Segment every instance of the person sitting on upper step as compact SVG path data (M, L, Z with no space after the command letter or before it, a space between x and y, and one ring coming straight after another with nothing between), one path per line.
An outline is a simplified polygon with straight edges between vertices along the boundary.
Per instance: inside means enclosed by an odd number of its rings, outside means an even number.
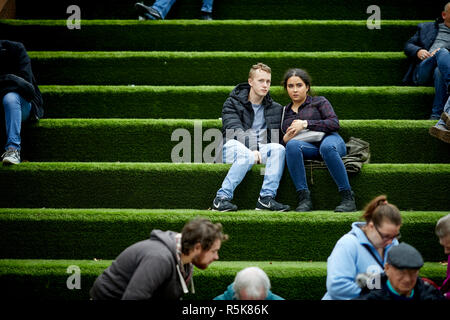
M43 102L41 93L38 87L32 71L31 61L25 48L22 43L5 40L0 40L0 95L5 114L6 126L6 141L5 152L2 156L2 160L3 164L17 164L21 162L20 154L21 146L21 128L22 122L29 120L37 120L43 116Z
M138 11L139 17L145 20L163 20L166 16L170 10L172 6L177 0L156 0L152 6L147 6L142 3L136 3L135 6L136 10ZM212 16L213 2L215 0L204 0L201 8L201 14L200 18L203 20L212 20Z
M430 120L438 120L440 117L448 97L448 87L450 83L450 54L448 50L450 49L450 2L445 5L444 10L441 14L442 18L439 18L434 22L419 23L417 32L405 43L404 51L409 61L409 68L402 81L408 85L412 84L417 85L426 85L434 83L435 93Z
M444 107L444 111L442 112L441 117L437 123L433 126L429 128L429 132L431 136L435 137L446 143L450 143L450 97L449 97Z
M282 106L272 100L269 93L271 82L271 68L261 62L251 67L247 82L237 85L232 91L222 107L222 131L224 139L224 144L222 150L222 159L224 163L233 163L213 201L212 210L217 211L237 211L237 206L231 202L236 188L254 164L266 163L263 183L256 206L256 210L287 211L291 208L275 201L276 195L284 169L285 157L285 148L279 143ZM220 154L215 156L220 158Z
M386 273L381 276L377 284L374 288L363 294L354 300L383 300L406 301L439 301L444 300L443 295L435 288L430 284L422 280L419 276L419 271L424 263L422 256L415 248L406 243L402 243L392 248L388 253L384 269Z
M294 68L287 71L284 77L283 85L292 101L283 110L281 129L284 134L283 141L286 146L286 158L288 169L295 186L298 197L298 205L295 211L311 211L313 207L307 183L304 159L323 159L332 177L337 185L342 198L341 203L335 208L335 212L347 212L356 210L354 195L350 185L346 169L341 158L346 155L346 144L337 132L339 128L339 121L329 101L324 97L314 97L310 96L311 84L311 79L307 72L301 69ZM314 136L303 136L314 133ZM311 140L307 139L317 137L317 139Z
M322 300L348 300L359 296L362 290L357 281L362 277L370 279L383 273L386 256L393 246L398 245L398 240L400 237L400 229L402 222L401 214L396 206L387 202L386 196L382 195L371 200L364 210L363 217L366 222L356 222L352 224L352 230L348 233L339 239L327 261L327 276L326 283L327 291Z
M261 269L257 267L248 267L238 272L233 283L228 286L226 291L221 295L217 296L212 300L285 300L281 297L274 294L270 291L271 284L267 274Z

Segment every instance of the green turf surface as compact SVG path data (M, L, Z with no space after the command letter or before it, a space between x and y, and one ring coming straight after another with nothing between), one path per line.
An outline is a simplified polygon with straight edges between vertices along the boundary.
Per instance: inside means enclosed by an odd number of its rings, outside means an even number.
M384 20L382 28L378 30L371 30L366 27L366 20L351 21L327 20L227 20L223 21L181 20L159 21L115 20L83 20L81 30L68 30L66 20L2 20L0 24L0 37L23 42L28 50L111 51L250 51L393 51L402 51L405 43L416 31L418 23L424 21ZM295 30L295 42L285 37ZM341 34L346 34L347 41L342 41ZM41 34L47 35L44 39ZM259 41L262 37L265 41Z
M221 223L231 240L223 243L220 254L222 260L229 260L318 261L326 261L337 240L351 229L351 224L356 221L361 221L362 212L348 213L337 213L330 211L316 211L308 213L289 212L281 213L254 211L243 211L223 213L201 210L78 209L0 209L0 254L0 258L33 259L113 259L125 248L134 243L148 238L151 230L157 229L164 230L180 231L186 222L198 216L204 217ZM443 250L434 234L434 228L438 220L447 213L443 212L428 212L402 211L403 225L401 229L402 240L414 246L421 252L426 261L440 261L444 259ZM260 245L265 243L271 246Z
M160 118L203 119L216 119L220 117L223 104L234 86L55 86L42 85L40 87L45 103L45 118ZM312 85L314 94L324 96L329 100L338 116L341 120L349 119L428 119L434 96L434 87L326 87ZM282 87L275 85L271 87L270 94L274 100L284 105L289 104L289 97Z
M368 19L374 11L367 12L368 7L375 4L379 6L382 19L435 19L443 9L444 4L439 1L425 2L417 0L379 0L375 2L370 0L313 0L305 2L301 1L294 4L291 0L248 0L244 1L234 0L214 0L213 15L214 19L322 19ZM66 13L68 5L76 4L80 6L83 19L137 19L137 14L134 8L135 0L98 0L94 1L84 0L60 0L56 2L48 0L42 0L38 2L17 2L17 17L21 19L66 19L72 15ZM176 2L171 9L166 19L199 19L201 4L196 0L185 0ZM144 1L146 5L151 5L154 1Z
M37 123L23 129L23 158L30 161L103 162L180 162L182 157L184 162L213 162L215 155L214 148L220 149L220 143L222 143L221 120L147 119L43 119ZM421 120L341 120L339 132L345 142L354 136L370 143L371 163L450 163L450 150L445 143L431 136L427 131L437 121ZM207 138L209 134L213 134L213 139Z
M0 192L3 196L0 200L0 207L93 208L180 208L207 209L211 204L214 197L230 167L226 164L183 164L161 163L100 163L63 162L59 163L23 163L17 166L0 168ZM350 175L350 183L356 194L357 207L361 208L374 197L380 194L386 194L403 210L449 210L447 189L435 187L450 178L450 164L367 164L358 175ZM341 200L336 187L327 169L317 169L307 173L313 201L316 210L333 210ZM263 181L262 166L257 164L248 172L243 182L236 188L234 202L241 209L253 209ZM286 169L278 190L278 200L292 206L296 205L296 193L288 173Z
M250 47L248 52L171 52L167 51L155 52L142 52L116 51L112 52L96 51L89 52L47 51L34 51L28 52L32 60L33 69L39 84L62 85L87 84L98 85L232 85L246 81L250 67L255 63L262 62L272 67L272 84L280 84L284 73L290 68L295 67L306 69L311 75L315 85L340 86L393 86L400 85L409 64L403 52L251 52Z
M90 288L98 275L111 264L111 260L94 261L90 260L8 260L0 260L0 285L4 288L8 288L8 292L2 292L2 297L39 300L88 300ZM300 262L244 261L234 262L216 261L205 270L196 269L194 273L195 295L189 294L184 299L191 300L210 300L225 291L227 286L232 283L237 272L249 266L257 266L263 269L270 278L273 292L287 299L294 300L320 300L326 290L326 262ZM421 270L420 275L431 279L440 284L445 277L445 267L438 263L426 263ZM75 273L66 271L72 266L79 267L81 288L71 290L67 288L68 278ZM74 280L68 281L73 284Z

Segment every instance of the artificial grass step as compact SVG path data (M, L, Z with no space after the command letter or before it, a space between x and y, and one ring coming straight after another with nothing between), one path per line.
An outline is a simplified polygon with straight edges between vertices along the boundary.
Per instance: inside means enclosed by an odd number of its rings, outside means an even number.
M257 211L215 212L204 210L185 210L87 209L0 209L0 258L29 259L113 259L124 249L134 243L148 238L153 229L180 231L186 222L199 216L221 223L231 239L223 243L220 253L221 260L288 261L326 261L339 238L351 230L351 224L356 221L361 221L362 212L346 213L336 213L332 211L317 211L305 213L291 212L278 213ZM416 247L422 254L425 261L444 261L445 256L434 231L436 223L447 212L432 212L402 211L403 224L401 228L402 240Z
M216 119L220 117L223 104L234 86L57 86L49 86L43 85L39 86L45 102L45 118L171 118L194 119ZM348 119L428 119L434 96L434 88L430 87L333 87L313 86L314 94L324 96L331 102L336 113L341 120ZM284 105L290 102L287 94L282 87L275 84L270 91L271 97L276 101Z
M38 208L173 208L206 209L210 207L213 199L231 165L219 164L129 163L23 163L10 167L0 167L0 195L0 207ZM385 193L402 210L450 210L447 189L439 186L450 178L450 164L368 164L363 166L360 173L349 177L352 188L355 192L357 208L360 209L374 197ZM341 200L336 186L326 168L307 173L315 210L333 210ZM255 165L247 174L245 179L236 189L233 202L241 209L254 209L263 180L262 165ZM294 207L297 203L295 189L286 169L278 190L278 200Z
M113 262L109 260L100 261L84 260L0 260L0 286L9 290L2 290L2 299L61 300L89 300L89 291L96 278ZM320 300L326 291L326 262L294 262L248 261L230 262L216 261L205 270L194 269L195 294L184 295L185 300L211 300L225 291L228 285L232 283L237 272L247 267L258 266L266 272L270 279L273 292L289 300ZM438 263L427 263L420 269L420 276L432 279L437 283L441 283L445 277L445 266ZM68 289L68 284L76 284L74 269L79 271L80 289Z
M279 84L286 70L293 67L305 68L311 75L315 85L342 86L401 85L408 66L407 59L403 52L165 52L137 52L123 51L105 52L99 51L85 52L49 51L32 51L28 53L32 59L33 71L39 84L62 85L133 85L233 85L246 81L250 67L257 62L262 62L272 67L272 83Z
M244 1L236 0L214 0L213 15L214 19L336 19L368 19L374 12L367 13L367 8L375 2L368 0L314 0L306 2L298 2L294 4L289 0L248 0ZM134 6L135 0L98 0L94 1L82 0L60 0L56 3L49 0L42 0L37 3L33 1L17 1L17 19L67 19L72 14L66 13L69 6L75 4L81 8L81 19L138 19ZM379 6L382 19L435 19L443 9L444 4L437 1L427 2L416 0L378 0L375 4ZM196 0L176 1L165 19L199 19L201 4ZM152 1L144 3L151 6Z
M219 149L222 141L221 120L147 119L43 119L23 130L23 159L30 161L39 161L52 162L56 161L135 162L213 162L215 155L214 148ZM357 137L370 143L371 163L450 163L450 150L444 142L431 136L427 131L437 121L421 120L341 120L339 132L346 142L351 137ZM211 134L213 138L207 138Z
M416 31L418 23L424 21L398 20L383 20L382 28L377 30L368 29L366 19L357 21L321 20L218 20L214 21L192 20L153 21L121 20L82 20L82 29L73 31L67 27L67 20L0 20L0 37L23 42L27 50L107 51L244 51L248 50L255 51L402 51L405 43ZM300 41L289 41L285 36L295 30L295 38ZM341 41L344 34L347 41Z

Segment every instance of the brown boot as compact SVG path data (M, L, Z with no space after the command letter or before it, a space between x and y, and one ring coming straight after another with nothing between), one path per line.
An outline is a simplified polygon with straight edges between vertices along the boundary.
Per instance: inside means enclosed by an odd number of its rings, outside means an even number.
M443 141L443 142L450 143L450 131L446 125L439 124L435 124L437 125L430 127L429 132L430 135L439 139Z

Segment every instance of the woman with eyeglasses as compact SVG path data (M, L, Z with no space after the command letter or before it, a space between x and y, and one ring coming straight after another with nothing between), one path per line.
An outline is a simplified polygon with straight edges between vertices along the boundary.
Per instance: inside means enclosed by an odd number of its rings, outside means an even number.
M360 295L362 286L366 284L369 289L380 285L380 277L376 275L384 272L385 259L391 247L399 244L398 240L401 236L400 229L402 222L400 212L396 206L387 202L386 196L382 195L372 200L365 208L363 216L366 222L354 222L352 225L352 230L339 239L327 261L327 279L326 281L327 291L322 300L347 300L352 299ZM361 281L363 285L357 283Z

